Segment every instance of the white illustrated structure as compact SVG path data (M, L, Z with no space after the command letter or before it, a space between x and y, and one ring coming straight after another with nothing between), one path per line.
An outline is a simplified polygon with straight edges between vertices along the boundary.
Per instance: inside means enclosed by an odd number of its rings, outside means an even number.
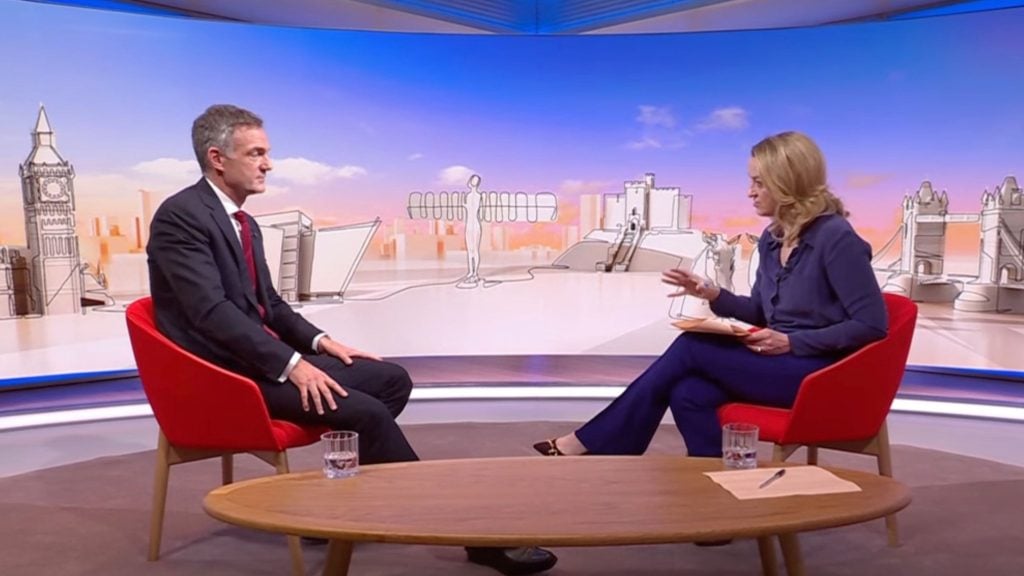
M380 225L380 220L323 228L314 228L312 218L300 211L294 210L253 216L262 229L264 250L274 286L284 300L291 302L322 299L341 300L368 248L371 240Z
M611 273L632 272L651 272L684 266L728 289L733 289L733 276L738 259L741 236L727 238L724 234L707 232L691 228L692 196L682 194L679 187L657 187L654 173L646 173L643 180L625 181L622 194L584 195L580 197L580 230L589 230L581 241L567 249L554 263L576 270L594 270ZM697 298L682 297L672 301L669 313L673 318L697 318L710 316L711 312L706 302Z
M32 132L32 148L26 160L19 166L27 246L0 246L0 318L56 314L77 313L82 310L85 291L78 235L76 231L74 168L57 150L55 135L44 107L40 106L35 126Z
M467 272L456 285L461 288L471 288L480 285L484 278L480 277L482 222L498 224L503 223L555 221L557 217L557 197L549 192L536 193L485 191L480 190L481 176L474 174L467 181L468 191L413 192L408 196L407 213L410 219L427 219L437 221L464 221L465 243L467 255Z
M734 278L735 268L740 256L740 241L743 236L738 234L731 238L719 233L701 232L705 247L692 259L690 270L729 291L735 292ZM685 296L674 300L670 306L669 315L674 318L683 319L706 318L714 315L706 301L695 297ZM755 239L751 262L752 266L756 264L757 252ZM749 277L749 286L753 286L753 278Z
M1009 176L991 193L986 190L981 197L981 211L977 213L949 213L947 192L935 193L930 182L925 181L915 193L904 198L902 223L899 229L874 258L876 271L888 273L882 284L884 290L904 294L919 302L952 302L955 309L973 312L1024 313L1024 194L1013 176ZM980 223L978 275L945 274L945 244L948 224ZM886 265L883 260L897 238L901 240L900 258Z
M475 174L468 180L469 190L463 197L464 215L476 215L476 217L465 217L465 242L466 246L468 271L466 277L460 282L462 286L471 287L476 286L480 281L479 273L481 230L481 212L482 194L479 189L481 178Z
M29 312L31 303L29 299L30 287L30 273L27 259L23 253L28 249L19 249L14 247L0 246L0 318L10 318L27 315Z
M1019 313L1024 313L1024 245L1024 194L1013 177L1007 177L993 193L986 192L982 194L981 229L981 242L979 260L979 274L976 280L967 284L954 303L955 309L982 312L993 311Z

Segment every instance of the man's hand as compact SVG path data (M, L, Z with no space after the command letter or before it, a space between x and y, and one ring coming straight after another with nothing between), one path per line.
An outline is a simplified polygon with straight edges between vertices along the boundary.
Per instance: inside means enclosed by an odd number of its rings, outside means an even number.
M338 409L332 391L343 397L347 397L348 393L343 387L318 368L304 359L300 359L288 377L289 381L299 389L303 411L309 412L311 399L318 414L324 415L324 401L333 412Z
M719 296L721 289L713 283L687 270L679 269L670 269L663 271L662 282L680 288L668 296L671 297L677 297L683 295L691 295L712 302Z
M790 351L790 344L788 335L768 328L762 328L742 338L743 343L752 351L758 354L765 355L777 355L784 354Z
M352 358L366 358L380 361L381 357L377 355L365 352L352 348L333 340L329 337L325 336L318 343L319 352L333 356L341 360L345 365L352 365Z

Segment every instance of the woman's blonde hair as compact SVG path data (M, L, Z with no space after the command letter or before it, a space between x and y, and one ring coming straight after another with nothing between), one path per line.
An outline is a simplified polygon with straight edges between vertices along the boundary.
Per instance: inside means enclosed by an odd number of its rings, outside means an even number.
M831 192L827 184L825 160L818 146L807 136L801 133L790 131L767 137L753 146L751 153L758 163L761 180L776 202L776 209L769 230L777 238L790 242L796 239L807 224L822 214L833 214L848 215L841 200Z

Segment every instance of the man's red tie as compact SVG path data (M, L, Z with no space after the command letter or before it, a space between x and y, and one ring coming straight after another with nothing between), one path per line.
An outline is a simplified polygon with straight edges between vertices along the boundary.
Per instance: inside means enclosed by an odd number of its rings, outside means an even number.
M232 215L241 224L240 237L242 247L248 270L248 275L252 286L258 298L258 285L254 254L253 245L252 232L248 216L244 211L239 210ZM265 319L266 313L265 309L261 304L257 302L257 308L261 320ZM277 334L264 324L264 329L276 338Z
M252 237L252 233L247 214L243 211L239 210L233 214L234 218L241 224L240 237L241 243L248 270L249 277L251 284L255 292L258 287ZM260 309L260 316L263 317L265 313L261 306Z

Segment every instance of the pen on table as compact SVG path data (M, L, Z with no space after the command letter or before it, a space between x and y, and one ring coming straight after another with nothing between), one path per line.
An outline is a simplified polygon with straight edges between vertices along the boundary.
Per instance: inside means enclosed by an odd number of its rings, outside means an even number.
M775 481L784 476L786 470L783 468L774 473L774 474L764 481L758 486L758 489L762 489L768 486Z

